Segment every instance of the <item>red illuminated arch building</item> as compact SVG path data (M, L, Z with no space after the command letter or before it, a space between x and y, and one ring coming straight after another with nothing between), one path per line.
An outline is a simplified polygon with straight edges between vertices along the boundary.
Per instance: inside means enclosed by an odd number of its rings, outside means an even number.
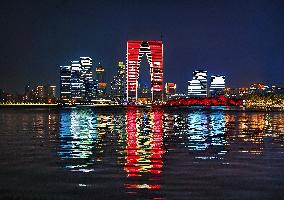
M127 96L127 101L136 101L138 96L137 94L139 73L139 69L141 61L143 55L146 54L148 62L150 66L151 88L152 97L152 101L155 102L162 101L163 91L163 45L162 41L150 41L132 40L128 40L127 43L127 90L126 88Z

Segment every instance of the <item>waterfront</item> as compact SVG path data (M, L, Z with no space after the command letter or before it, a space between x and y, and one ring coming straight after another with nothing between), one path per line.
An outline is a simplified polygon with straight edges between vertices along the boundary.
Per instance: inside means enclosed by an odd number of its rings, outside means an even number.
M31 109L0 109L0 198L31 199L284 199L284 112L250 112L225 110L221 107L217 109L203 109L147 107L147 108L128 107L124 108L113 108L49 109L45 108Z

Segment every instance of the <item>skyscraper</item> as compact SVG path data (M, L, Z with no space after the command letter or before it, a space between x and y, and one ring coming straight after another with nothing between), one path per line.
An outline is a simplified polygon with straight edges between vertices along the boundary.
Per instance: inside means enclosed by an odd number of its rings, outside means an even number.
M210 86L210 96L213 97L224 94L225 84L225 76L219 75L213 75L212 77L211 75Z
M95 94L95 86L93 78L92 65L92 59L89 57L80 57L81 71L81 78L83 81L85 89L84 100L87 102L89 102L94 98Z
M111 83L111 96L116 102L121 103L123 102L123 99L125 99L125 89L126 85L125 80L125 65L120 61L117 66L118 66L117 72L114 76L113 80Z
M207 71L203 70L197 70L193 72L193 79L190 81L188 81L188 96L205 97L207 97Z
M82 69L81 65L79 61L71 61L71 94L72 102L76 104L82 102L84 99L85 93L86 89L85 91L84 79L82 75L84 71Z
M89 103L94 98L95 92L95 83L93 79L92 64L92 59L89 57L80 57L80 61L71 61L71 66L61 66L60 69L60 78L61 82L60 91L60 97L62 102L66 104L72 104Z
M204 95L204 90L202 86L200 81L198 80L193 79L193 80L188 81L188 96L191 97L202 97L207 95Z
M71 102L71 66L60 66L60 98L62 102L63 103L67 104Z
M97 96L99 99L103 99L106 98L106 94L107 84L104 77L105 70L103 66L101 65L100 65L96 67L96 72L97 88Z
M162 101L163 93L163 45L162 41L149 41L131 40L127 42L127 83L126 92L128 101L137 101L138 93L138 87L139 69L142 57L145 53L150 66L151 84L152 97L152 101L155 102Z
M104 77L105 70L103 66L99 64L100 65L96 67L96 79L97 79L99 83L104 82L105 82Z

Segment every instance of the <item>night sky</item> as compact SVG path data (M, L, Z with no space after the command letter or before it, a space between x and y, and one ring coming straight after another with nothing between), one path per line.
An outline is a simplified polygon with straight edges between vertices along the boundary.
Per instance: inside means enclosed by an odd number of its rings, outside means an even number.
M0 88L13 92L23 92L25 84L55 84L59 87L59 65L69 65L70 60L75 60L82 56L91 56L95 66L100 62L106 68L108 80L113 75L117 60L126 60L126 41L131 39L148 40L160 40L162 32L164 44L164 72L165 82L177 82L179 91L186 90L188 80L192 78L192 71L196 69L206 69L210 75L217 74L226 74L227 86L234 87L248 86L251 82L264 82L270 85L275 84L284 85L284 0L257 0L251 1L243 0L205 1L201 0L191 1L153 1L118 1L95 0L89 1L49 0L51 1L2 1L0 7Z

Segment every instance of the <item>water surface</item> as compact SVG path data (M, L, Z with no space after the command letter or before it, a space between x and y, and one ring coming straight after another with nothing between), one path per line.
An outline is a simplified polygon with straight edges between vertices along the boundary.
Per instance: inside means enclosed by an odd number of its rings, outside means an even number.
M0 109L0 199L22 199L284 199L284 113L278 112L257 112L227 111L222 109L190 109L138 108L131 107L112 109L64 109L60 110L38 109Z

